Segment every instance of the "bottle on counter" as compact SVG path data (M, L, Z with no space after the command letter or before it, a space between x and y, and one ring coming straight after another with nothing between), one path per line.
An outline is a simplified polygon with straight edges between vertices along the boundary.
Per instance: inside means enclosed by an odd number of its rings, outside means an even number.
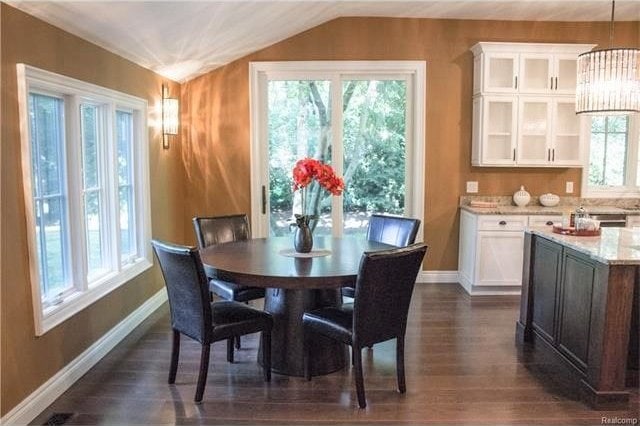
M563 211L562 216L562 220L561 224L563 229L567 229L571 227L572 223L572 210L569 208L565 208Z
M578 230L583 230L587 229L589 216L585 209L581 206L579 206L576 210L574 214L574 225L577 231Z

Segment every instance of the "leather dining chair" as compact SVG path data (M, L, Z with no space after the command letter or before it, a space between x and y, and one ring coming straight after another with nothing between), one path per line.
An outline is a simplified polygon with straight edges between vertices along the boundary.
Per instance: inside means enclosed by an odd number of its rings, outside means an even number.
M367 240L383 243L399 247L404 247L414 243L421 221L418 219L380 214L372 214L369 221L367 232ZM342 287L342 296L347 297L354 298L355 294L355 287Z
M213 217L193 217L193 224L198 243L200 249L213 245L236 241L247 240L250 236L250 230L248 218L246 214L233 215ZM240 302L246 302L265 297L265 289L255 287L245 286L211 277L209 279L209 285L210 291L223 299ZM236 339L236 348L240 349L240 339Z
M228 301L211 302L207 280L199 253L196 249L154 240L152 244L163 274L168 296L173 337L172 352L168 383L175 384L180 348L180 336L183 334L201 343L200 368L194 401L198 404L202 399L207 379L211 344L218 341L227 340L227 354L233 353L233 339L241 335L261 332L263 351L262 363L265 382L271 380L271 332L273 325L273 320L270 314L238 302Z
M357 397L360 408L366 408L361 351L363 347L396 338L396 361L398 389L401 394L406 392L404 365L404 341L409 307L416 278L427 249L425 244L417 244L406 247L376 252L365 252L361 259L356 285L356 293L353 307L327 307L303 313L305 376L310 381L313 361L313 343L315 335L320 335L351 346Z

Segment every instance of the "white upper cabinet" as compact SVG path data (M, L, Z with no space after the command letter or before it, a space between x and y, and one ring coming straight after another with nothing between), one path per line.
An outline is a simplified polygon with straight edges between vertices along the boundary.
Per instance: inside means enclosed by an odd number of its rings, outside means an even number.
M483 43L472 46L474 56L472 165L477 166L546 167L580 167L582 159L582 135L580 119L575 113L576 62L579 54L591 50L594 45L506 43Z

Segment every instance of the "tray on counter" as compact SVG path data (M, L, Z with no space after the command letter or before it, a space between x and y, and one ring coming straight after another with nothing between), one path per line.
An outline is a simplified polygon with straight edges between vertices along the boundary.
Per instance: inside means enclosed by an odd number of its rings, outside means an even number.
M587 237L600 236L601 234L601 228L594 230L578 230L574 227L564 228L560 226L553 226L552 231L557 234L575 236L583 236Z

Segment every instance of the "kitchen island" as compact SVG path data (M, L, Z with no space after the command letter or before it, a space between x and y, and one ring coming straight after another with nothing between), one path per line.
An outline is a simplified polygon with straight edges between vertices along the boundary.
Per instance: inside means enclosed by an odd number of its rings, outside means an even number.
M604 408L610 405L626 404L629 399L629 386L638 386L638 306L640 279L640 228L603 228L599 237L579 237L556 234L547 228L531 228L525 232L523 275L520 318L516 325L516 341L518 345L551 355L570 370L577 381L583 398L596 408Z

